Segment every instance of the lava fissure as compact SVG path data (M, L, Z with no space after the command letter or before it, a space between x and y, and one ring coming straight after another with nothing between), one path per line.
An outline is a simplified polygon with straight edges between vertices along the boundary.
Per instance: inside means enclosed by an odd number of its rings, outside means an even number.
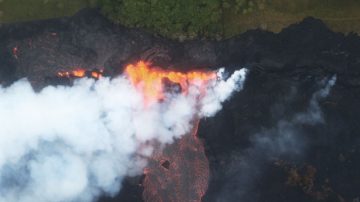
M176 86L175 91L178 91L184 94L187 94L191 85L199 86L203 87L210 81L216 79L216 74L212 72L192 71L184 73L180 72L165 70L157 68L152 68L142 60L135 65L131 64L125 68L125 73L129 78L132 83L137 89L141 91L144 97L146 103L149 104L165 99L166 86L170 86L165 83Z

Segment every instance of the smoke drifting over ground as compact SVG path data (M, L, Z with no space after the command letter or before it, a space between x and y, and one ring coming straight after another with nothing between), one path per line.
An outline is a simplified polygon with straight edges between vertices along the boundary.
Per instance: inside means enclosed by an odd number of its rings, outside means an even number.
M102 78L97 81L85 78L77 80L72 87L59 86L55 87L51 86L44 88L40 93L35 93L27 80L20 80L9 87L0 89L0 201L42 202L49 201L93 201L101 194L114 195L120 190L123 177L140 174L146 163L146 158L152 153L151 142L155 141L166 144L190 131L192 127L191 122L194 117L211 116L221 109L221 103L230 97L233 91L242 89L247 70L243 69L236 72L225 81L220 74L217 80L212 81L205 86L206 94L202 95L201 83L189 86L189 94L167 93L164 101L155 103L149 106L144 105L144 97L131 83L124 75L114 79Z
M328 96L332 87L336 84L336 76L329 79L325 79L320 83L321 89L315 92L310 99L307 109L303 112L297 113L291 117L278 120L274 127L264 129L260 132L250 136L250 140L251 146L241 153L234 154L227 171L225 179L227 181L215 200L210 200L221 202L238 200L247 201L261 201L253 191L254 187L261 183L260 181L268 163L276 161L278 159L295 159L302 156L306 150L306 143L302 129L308 125L325 124L325 122L322 111L320 107L319 102Z

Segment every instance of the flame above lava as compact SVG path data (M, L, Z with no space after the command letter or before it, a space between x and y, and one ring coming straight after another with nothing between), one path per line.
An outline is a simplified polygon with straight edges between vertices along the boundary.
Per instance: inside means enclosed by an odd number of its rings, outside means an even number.
M216 79L216 73L209 71L192 71L184 73L185 72L174 71L151 67L146 63L140 60L136 65L130 64L125 68L125 73L129 79L136 88L141 91L147 103L162 100L164 97L165 88L164 83L166 80L171 83L175 85L179 85L181 93L187 93L190 85L194 85L202 87L208 82L212 80Z

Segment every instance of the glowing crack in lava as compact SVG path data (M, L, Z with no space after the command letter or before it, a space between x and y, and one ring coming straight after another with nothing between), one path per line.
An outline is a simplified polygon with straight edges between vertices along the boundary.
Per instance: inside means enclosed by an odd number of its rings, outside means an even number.
M69 71L59 71L57 74L58 77L65 78L80 78L87 77L96 79L100 79L103 75L103 71L101 68L100 70L98 69L88 70L80 68L76 68L75 70Z
M167 145L163 148L160 146L154 149L153 153L148 162L148 166L144 170L145 177L143 181L144 190L143 197L144 201L159 202L171 202L200 201L207 189L209 176L209 165L205 154L203 142L196 136L199 120L197 117L193 117L192 125L193 129L172 144ZM135 65L127 65L125 72L135 87L142 92L146 105L166 99L165 95L168 91L185 94L189 93L189 87L195 84L200 87L201 95L205 94L207 83L217 78L215 72L209 72L195 71L184 73L164 70L156 68L150 68L145 62L140 62Z

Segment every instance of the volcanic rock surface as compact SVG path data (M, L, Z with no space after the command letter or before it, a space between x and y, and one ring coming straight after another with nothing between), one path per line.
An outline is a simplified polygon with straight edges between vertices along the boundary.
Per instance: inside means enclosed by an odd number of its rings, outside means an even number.
M214 117L201 121L198 134L204 141L206 154L210 164L210 177L209 188L202 201L282 202L319 201L360 201L360 37L351 33L346 35L332 32L319 19L307 18L298 24L291 25L278 34L257 30L252 30L233 38L221 41L198 40L185 42L176 42L152 35L142 30L125 28L111 23L95 10L83 10L73 17L24 23L2 25L0 29L0 83L5 86L26 76L37 90L52 82L46 78L54 76L59 71L65 71L77 67L88 69L104 68L107 75L115 75L121 73L124 65L140 59L151 61L156 65L169 68L190 69L196 67L212 68L225 67L228 72L244 67L250 70L244 89L224 104L223 110ZM337 75L337 82L328 97L320 101L324 122L320 124L298 126L294 141L298 152L293 152L294 145L282 140L282 136L273 130L276 124L306 110L313 93L319 90L321 81ZM99 201L142 201L141 177L127 179L122 190L115 198L103 197ZM264 133L269 141L265 144L255 138Z

